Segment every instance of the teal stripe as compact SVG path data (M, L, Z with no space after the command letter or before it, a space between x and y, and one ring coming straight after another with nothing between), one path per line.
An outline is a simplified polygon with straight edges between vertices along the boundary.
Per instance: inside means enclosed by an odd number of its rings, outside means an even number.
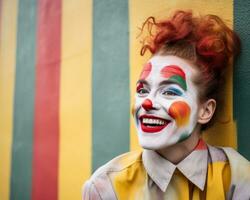
M186 91L187 90L186 81L187 80L184 80L181 76L177 75L173 75L175 76L172 76L168 79L171 81L173 81L179 83L180 86Z
M250 34L250 22L249 17L250 5L250 1L240 0L234 0L234 28L239 35L241 39L242 43L242 50L239 59L236 61L234 71L234 117L237 123L238 144L238 148L239 152L250 160L250 149L249 147L250 137L250 93L250 37L249 32Z
M118 155L129 150L129 107L130 103L129 84L129 61L128 46L129 42L128 37L128 0L93 0L93 57L92 100L93 111L92 128L93 132L92 141L92 150L93 154L92 161L92 168L94 170L109 160Z
M10 200L27 200L31 199L32 162L33 130L34 102L34 92L35 70L35 62L36 18L36 0L19 0L18 16L17 41L16 64L15 96L14 99L14 126L12 150L11 183L11 189Z

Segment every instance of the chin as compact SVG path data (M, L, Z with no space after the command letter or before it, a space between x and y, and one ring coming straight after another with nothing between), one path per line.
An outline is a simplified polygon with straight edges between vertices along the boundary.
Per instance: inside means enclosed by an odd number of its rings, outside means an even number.
M150 133L152 134L141 132L139 134L139 142L141 147L145 149L154 150L160 150L166 148L175 144L178 142L178 138L173 136L170 137L172 138L167 137L166 133Z

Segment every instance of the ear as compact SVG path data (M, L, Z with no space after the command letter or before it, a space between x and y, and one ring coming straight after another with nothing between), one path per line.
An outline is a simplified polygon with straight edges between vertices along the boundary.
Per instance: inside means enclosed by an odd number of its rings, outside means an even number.
M201 104L198 114L198 123L203 124L205 124L209 122L213 116L214 113L216 108L216 101L214 99L210 99L205 102Z

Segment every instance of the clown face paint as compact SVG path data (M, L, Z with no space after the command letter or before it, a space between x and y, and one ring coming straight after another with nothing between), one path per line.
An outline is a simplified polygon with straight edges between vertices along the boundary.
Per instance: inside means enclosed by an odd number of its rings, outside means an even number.
M174 56L161 56L157 55L152 57L144 67L137 83L136 92L136 101L134 109L134 115L140 143L143 148L157 150L173 145L186 139L191 135L197 123L198 103L198 88L192 81L197 72L194 66L184 59Z

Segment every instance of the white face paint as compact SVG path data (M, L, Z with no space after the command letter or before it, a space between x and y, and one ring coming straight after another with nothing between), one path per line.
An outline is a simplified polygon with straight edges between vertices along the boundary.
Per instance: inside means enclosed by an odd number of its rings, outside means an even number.
M156 55L151 58L144 68L141 74L140 79L137 84L136 102L134 110L134 115L139 138L140 145L144 148L148 149L157 150L173 145L186 139L190 136L197 123L198 103L198 90L192 81L192 79L196 74L196 69L188 62L184 59L174 56L162 56Z

